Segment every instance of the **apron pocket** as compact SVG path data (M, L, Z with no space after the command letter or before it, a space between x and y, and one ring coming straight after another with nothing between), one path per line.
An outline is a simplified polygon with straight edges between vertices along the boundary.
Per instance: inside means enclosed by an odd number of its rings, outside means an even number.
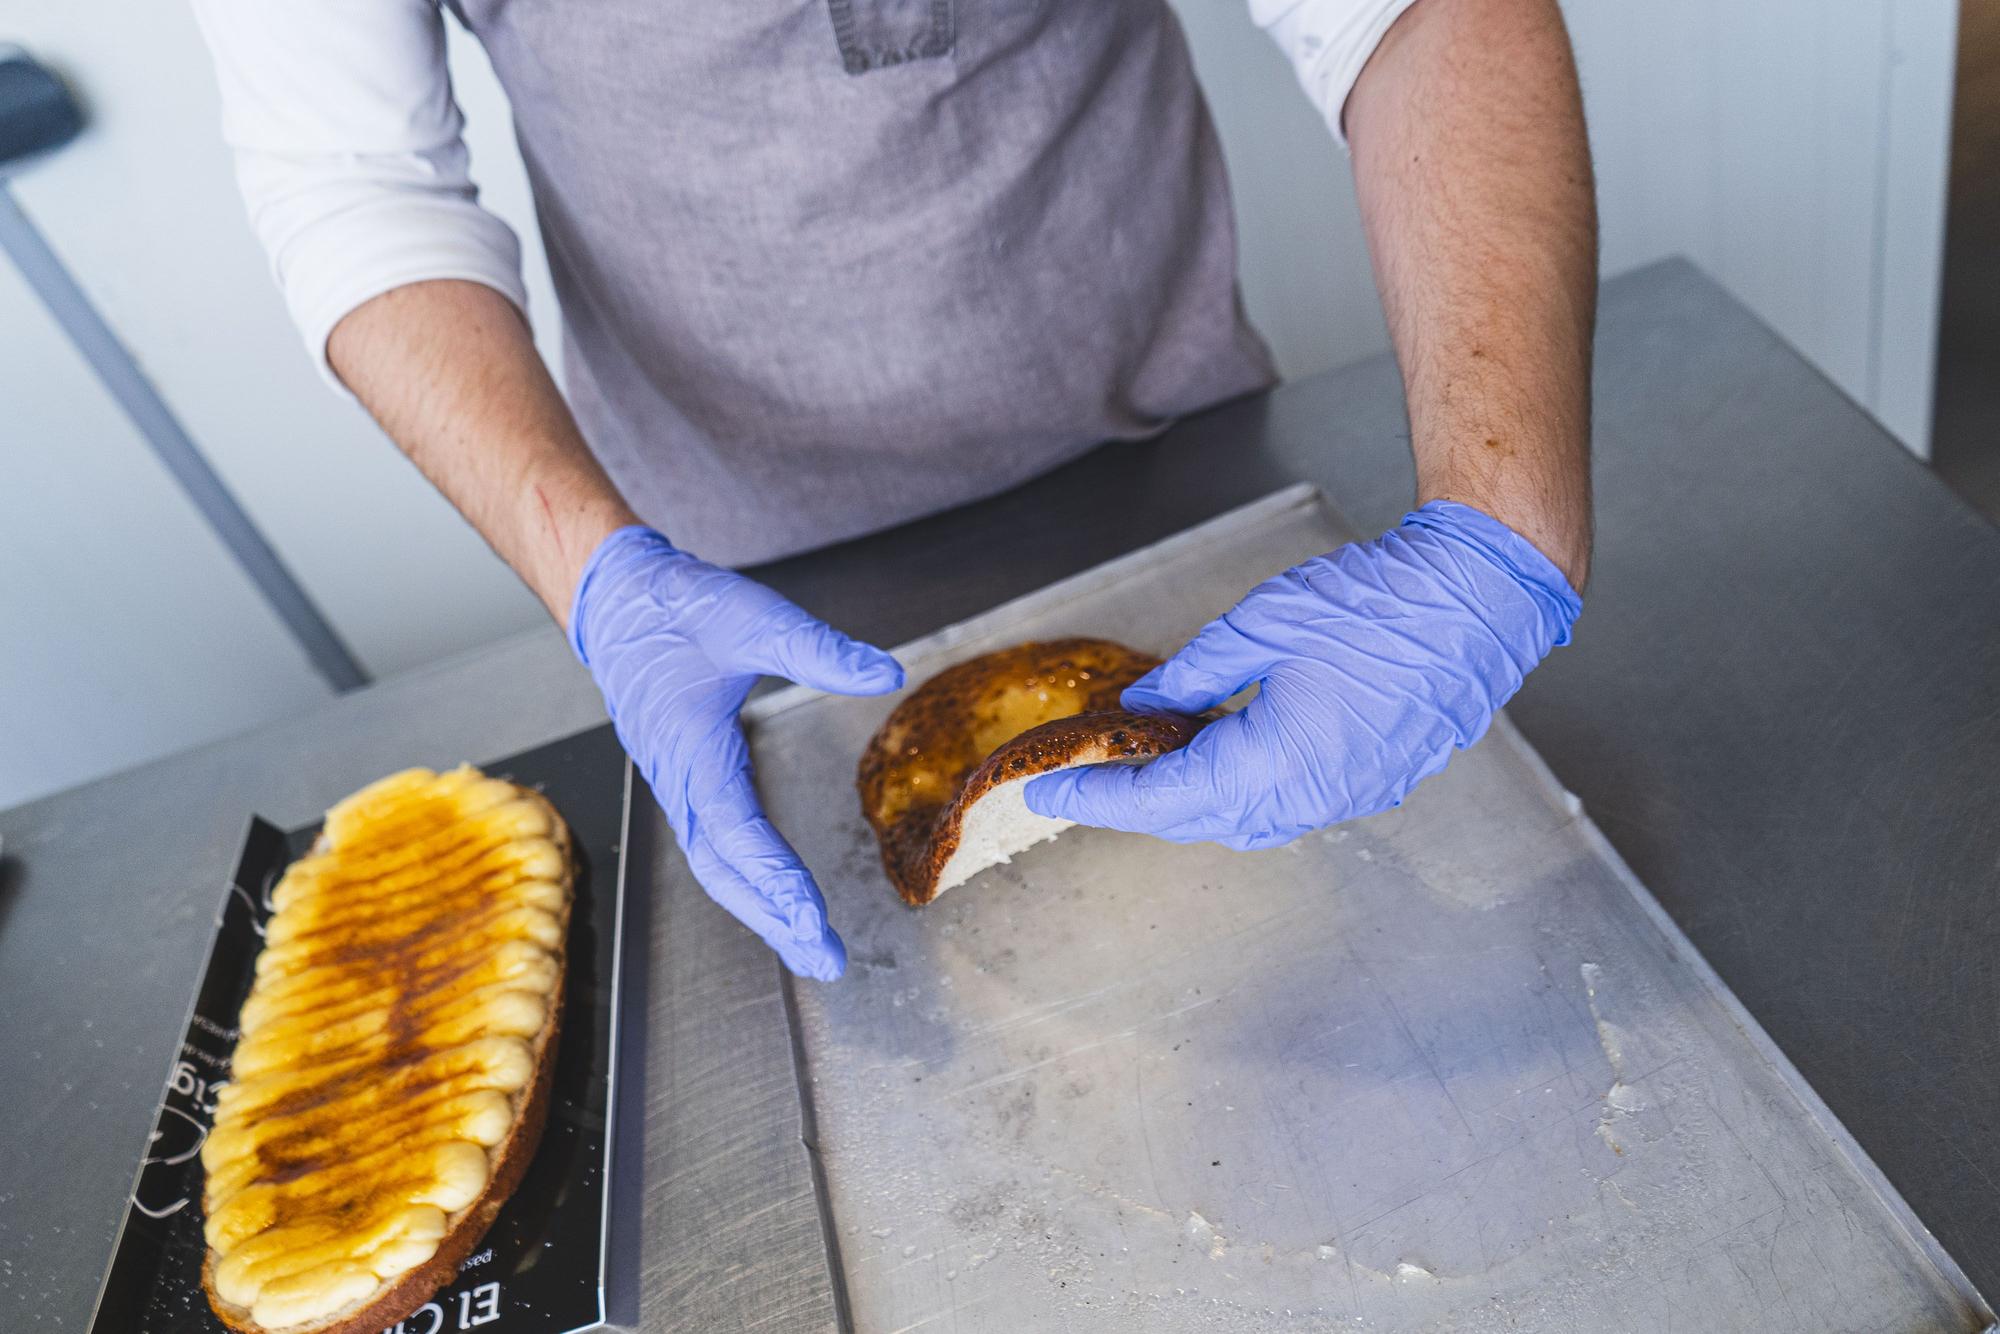
M941 57L951 53L955 38L954 0L826 0L845 71L852 76L916 60Z

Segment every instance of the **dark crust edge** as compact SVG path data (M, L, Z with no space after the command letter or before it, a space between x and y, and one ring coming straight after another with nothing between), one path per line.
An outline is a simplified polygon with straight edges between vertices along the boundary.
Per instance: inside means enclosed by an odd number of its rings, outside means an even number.
M576 868L568 824L542 794L517 785L517 791L540 804L551 815L565 862L570 899L564 913L565 947L556 982L555 1001L536 1050L537 1075L527 1100L501 1148L495 1170L479 1196L459 1213L430 1259L393 1282L359 1308L327 1322L268 1328L251 1319L247 1310L225 1303L213 1289L213 1271L216 1259L212 1248L205 1253L201 1282L212 1309L225 1324L240 1334L376 1334L413 1314L456 1277L461 1263L476 1249L502 1207L518 1187L540 1144L553 1088L557 1045L566 998L568 955L566 940L573 908Z
M1178 714L1107 710L1082 713L1033 727L996 749L966 780L938 817L920 858L910 864L885 866L898 893L912 907L922 907L937 898L939 877L960 844L965 814L976 801L1000 785L1065 768L1122 760L1149 759L1187 745L1201 728L1201 722Z

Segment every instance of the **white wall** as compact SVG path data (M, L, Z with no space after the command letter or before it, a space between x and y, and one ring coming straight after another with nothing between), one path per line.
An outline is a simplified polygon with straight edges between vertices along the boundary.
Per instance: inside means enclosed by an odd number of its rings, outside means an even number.
M16 194L369 670L386 674L539 622L540 609L352 404L332 398L307 366L244 221L223 148L206 56L184 3L0 0L0 31L73 76L94 122L84 139L14 181ZM1685 252L1716 274L1917 450L1925 445L1950 79L1952 0L1570 0L1600 176L1607 270ZM0 804L293 708L320 693L166 482L1 259L0 266L0 758ZM1385 345L1344 158L1239 0L1178 0L1222 133L1238 195L1246 301L1289 375L1310 374ZM452 64L486 201L524 235L537 340L554 353L554 306L503 98L474 44L454 34ZM259 646L215 671L213 645L239 639ZM59 560L67 535L89 531L90 560ZM91 672L114 663L146 663L140 678ZM132 519L94 524L95 505Z
M333 396L308 364L249 231L217 127L219 112L206 54L187 5L0 0L0 40L15 40L73 79L91 123L83 138L11 179L8 186L368 671L386 675L542 622L540 607L350 401ZM326 690L2 254L0 258L0 807L305 707ZM521 231L530 261L532 311L546 355L557 350L556 309L504 100L475 43L453 42L476 168L493 205Z
M11 265L0 261L0 807L325 699L329 691L137 434L98 387Z
M1675 4L1572 0L1565 5L1579 56L1599 173L1605 265L1609 272L1677 253L1688 255L1727 286L1917 454L1928 458L1956 16L1955 0L1680 0Z
M0 30L74 78L92 124L82 139L16 178L15 195L144 366L191 434L371 672L395 671L530 623L533 603L354 405L325 389L301 351L244 216L229 155L218 142L218 103L205 49L185 3L113 4L106 0L57 5L0 0ZM477 117L481 131L505 131L506 115L490 78L467 89L489 94ZM503 159L490 149L477 163L490 176ZM514 191L526 217L524 183Z

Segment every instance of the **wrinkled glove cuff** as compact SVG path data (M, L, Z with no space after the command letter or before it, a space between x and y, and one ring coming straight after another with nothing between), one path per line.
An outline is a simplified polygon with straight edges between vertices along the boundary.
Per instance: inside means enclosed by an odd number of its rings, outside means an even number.
M1475 508L1451 501L1433 500L1404 516L1402 526L1422 529L1470 550L1496 569L1506 574L1536 606L1548 635L1549 648L1569 644L1572 630L1583 603L1559 568L1527 540L1504 523Z
M567 637L574 653L586 667L591 666L589 630L595 601L604 589L620 582L628 575L655 561L685 555L657 530L634 524L615 530L606 537L588 559L580 575L571 605Z

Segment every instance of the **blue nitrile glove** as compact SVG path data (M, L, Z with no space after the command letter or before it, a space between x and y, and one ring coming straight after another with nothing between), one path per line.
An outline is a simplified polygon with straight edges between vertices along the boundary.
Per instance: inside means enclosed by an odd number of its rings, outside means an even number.
M1200 714L1256 681L1262 688L1249 706L1206 727L1189 746L1140 766L1105 765L1064 771L1030 780L1023 797L1037 814L1188 842L1212 840L1239 850L1275 847L1313 829L1387 809L1484 733L1493 715L1553 646L1564 644L1582 605L1560 570L1506 525L1466 505L1433 500L1382 537L1308 561L1260 585L1168 661L1123 692L1126 708Z
M769 588L682 552L654 530L627 526L610 534L586 563L573 601L570 641L602 691L619 738L651 786L697 878L712 898L768 943L795 974L830 981L845 971L845 948L829 925L821 892L799 858L765 816L755 789L738 712L759 675L781 676L830 693L870 695L892 691L903 683L903 670L890 655L831 629Z

